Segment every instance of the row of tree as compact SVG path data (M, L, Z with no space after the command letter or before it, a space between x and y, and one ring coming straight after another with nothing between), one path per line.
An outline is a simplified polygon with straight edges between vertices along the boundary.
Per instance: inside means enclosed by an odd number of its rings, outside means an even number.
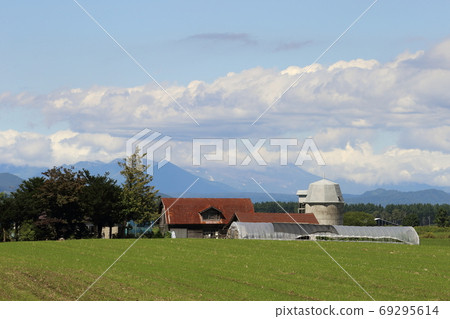
M118 185L116 180L109 177L109 172L102 175L93 175L86 169L75 171L74 168L56 167L43 172L42 176L30 178L21 183L17 190L10 194L0 193L0 230L2 240L40 240L66 238L84 238L101 237L102 227L109 227L110 235L112 226L119 225L121 231L118 236L124 236L124 230L128 221L132 220L139 224L148 223L155 219L157 215L157 192L151 184L152 176L147 173L147 165L143 164L144 155L139 155L139 149L134 154L118 163L122 168L121 173L125 180L122 185Z
M393 224L413 226L426 225L434 224L440 226L450 226L450 219L448 213L450 210L450 204L406 204L398 205L392 204L384 206L369 203L367 204L344 204L344 224L349 225L376 225L374 218L380 218ZM283 212L294 213L298 212L298 202L261 202L253 204L256 212L268 212L279 213Z
M375 218L380 218L395 224L409 226L421 226L434 224L443 227L450 225L450 219L448 213L450 210L450 204L426 204L422 203L408 204L390 204L385 206L370 204L368 204L346 204L344 207L344 212L364 212L371 215Z

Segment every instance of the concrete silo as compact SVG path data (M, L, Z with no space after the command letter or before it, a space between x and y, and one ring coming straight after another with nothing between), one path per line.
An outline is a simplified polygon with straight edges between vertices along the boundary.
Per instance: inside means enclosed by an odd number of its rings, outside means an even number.
M299 199L299 204L304 207L305 213L313 213L320 224L327 225L343 225L343 215L344 201L339 184L333 182L325 179L321 180L310 184L307 193L306 198L302 199L302 204Z

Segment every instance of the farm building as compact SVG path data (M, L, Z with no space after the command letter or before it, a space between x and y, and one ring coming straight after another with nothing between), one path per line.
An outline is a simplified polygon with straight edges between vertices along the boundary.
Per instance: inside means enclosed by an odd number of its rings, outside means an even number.
M227 233L227 238L238 239L267 239L290 240L321 240L373 242L403 243L414 245L419 245L419 236L413 227L376 227L329 225L306 224L264 223L256 223L234 222L230 226Z
M296 192L299 199L299 213L314 214L320 225L343 225L343 215L344 201L339 184L333 182L325 179L323 179L310 184L308 190L300 190Z
M318 222L313 214L260 213L255 213L251 199L239 198L161 198L159 209L161 216L159 227L163 231L169 231L174 232L177 238L224 238L231 223L236 222L259 223L286 223L317 224Z

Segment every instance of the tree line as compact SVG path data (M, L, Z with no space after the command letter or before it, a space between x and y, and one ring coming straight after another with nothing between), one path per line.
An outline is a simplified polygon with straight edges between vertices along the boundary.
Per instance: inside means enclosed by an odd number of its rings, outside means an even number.
M370 214L375 218L379 218L396 224L408 226L416 226L435 225L444 227L449 226L450 222L448 214L450 210L450 204L429 204L425 203L405 204L390 204L385 206L372 204L368 203L369 204L345 204L344 209L344 213L353 211L364 212Z
M0 240L5 241L16 240L53 240L63 238L102 238L102 228L107 227L111 239L111 230L113 226L119 226L119 237L125 237L125 229L128 221L132 220L139 224L148 224L157 218L158 211L157 202L159 198L155 189L150 184L152 176L147 173L148 166L143 163L144 154L140 155L138 149L136 152L119 163L125 181L121 186L106 173L102 175L93 175L86 169L76 171L73 167L54 167L42 173L42 176L29 178L21 183L16 191L9 194L0 193Z
M429 225L434 224L440 226L450 226L450 220L449 216L450 208L450 204L424 204L420 203L414 204L390 204L385 206L368 203L362 204L344 204L344 224L353 225L359 225L361 223L368 226L374 224L373 219L380 218L394 224L409 226ZM264 212L281 213L285 211L289 213L298 213L298 202L259 202L254 204L254 208L256 212ZM367 220L366 224L362 221Z

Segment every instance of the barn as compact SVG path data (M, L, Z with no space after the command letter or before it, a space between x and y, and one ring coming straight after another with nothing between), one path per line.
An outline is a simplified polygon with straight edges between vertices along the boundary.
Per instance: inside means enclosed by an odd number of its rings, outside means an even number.
M225 238L229 227L234 222L259 223L284 223L319 224L314 214L309 214L263 213L255 213L252 201L248 198L161 198L159 208L159 212L161 216L159 225L161 230L173 232L177 238Z

